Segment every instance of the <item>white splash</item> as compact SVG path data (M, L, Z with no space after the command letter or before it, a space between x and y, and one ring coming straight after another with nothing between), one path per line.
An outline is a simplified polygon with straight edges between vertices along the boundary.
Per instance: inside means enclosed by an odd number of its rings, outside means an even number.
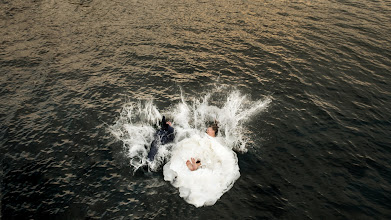
M149 170L156 171L167 161L163 169L164 179L171 182L174 186L179 188L180 194L187 202L196 206L212 205L227 191L231 188L240 175L237 157L234 151L246 152L245 122L258 113L266 109L271 101L270 97L254 101L249 100L246 95L242 95L239 91L225 92L219 87L200 98L187 98L181 94L181 101L165 111L161 114L151 101L126 104L123 108L118 121L111 127L111 131L123 144L125 152L130 159L130 165L136 170L143 166L148 166ZM175 130L175 138L174 143L160 146L158 152L153 161L147 160L147 155L157 127L163 114L173 122ZM207 136L205 130L214 120L218 121L219 129L218 135L215 139ZM185 164L192 156L202 161L202 168L195 171L190 171Z

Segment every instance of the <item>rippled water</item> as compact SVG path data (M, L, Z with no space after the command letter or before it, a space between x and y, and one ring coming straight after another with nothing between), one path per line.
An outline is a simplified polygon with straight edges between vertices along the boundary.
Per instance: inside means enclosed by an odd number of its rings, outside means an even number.
M0 85L1 217L7 219L179 219L187 218L204 219L357 219L389 219L391 199L391 60L391 1L200 1L180 1L152 0L140 1L66 0L14 1L2 0L0 4ZM196 208L179 197L177 189L164 180L161 172L133 172L121 144L107 129L116 122L124 104L139 99L153 99L156 106L163 111L181 99L181 87L190 98L199 97L219 85L235 88L255 100L271 95L273 100L267 111L254 117L246 126L250 140L249 151L238 155L241 176L230 191L226 192L213 206Z

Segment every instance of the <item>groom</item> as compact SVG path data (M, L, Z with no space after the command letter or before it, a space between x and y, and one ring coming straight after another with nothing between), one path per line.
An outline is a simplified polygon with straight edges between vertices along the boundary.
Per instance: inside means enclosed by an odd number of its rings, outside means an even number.
M162 145L167 144L173 141L175 137L174 133L174 129L171 122L166 122L165 116L163 116L161 124L161 128L156 132L154 140L151 144L151 146L150 150L148 154L148 159L151 161L153 161L156 154L157 154L159 146Z

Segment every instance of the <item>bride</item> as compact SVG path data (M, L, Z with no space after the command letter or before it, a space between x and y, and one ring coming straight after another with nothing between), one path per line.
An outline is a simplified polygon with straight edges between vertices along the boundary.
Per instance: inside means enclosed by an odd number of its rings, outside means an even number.
M192 157L191 160L188 160L187 159L186 164L189 169L189 170L194 171L198 169L198 168L202 166L201 162L198 158L197 160ZM211 125L211 126L207 128L206 133L211 137L216 137L216 136L218 133L218 126L216 121L215 123Z
M208 127L206 134L196 134L181 141L173 148L170 161L164 165L163 169L164 179L171 182L172 185L179 188L180 196L184 198L187 202L198 207L205 205L212 205L227 191L233 186L233 184L240 176L236 153L229 148L223 145L215 138L218 132L218 125ZM189 155L193 157L188 161Z

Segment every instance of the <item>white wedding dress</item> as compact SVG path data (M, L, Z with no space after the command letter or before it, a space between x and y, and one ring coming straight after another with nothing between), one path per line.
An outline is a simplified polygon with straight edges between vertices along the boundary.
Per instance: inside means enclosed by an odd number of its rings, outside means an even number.
M180 195L185 201L198 207L206 205L212 205L227 191L232 187L234 183L240 176L238 162L236 154L229 148L219 143L216 138L211 137L205 134L204 136L195 135L180 142L173 148L170 161L163 167L164 180L171 182L173 186L179 188ZM194 171L190 171L185 163L192 157L201 161L202 166L198 169Z

